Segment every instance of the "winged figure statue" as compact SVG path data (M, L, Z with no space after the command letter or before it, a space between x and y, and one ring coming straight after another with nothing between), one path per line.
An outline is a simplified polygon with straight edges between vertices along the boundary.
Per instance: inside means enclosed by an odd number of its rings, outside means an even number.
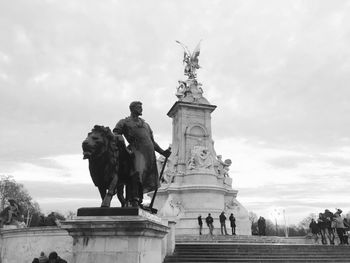
M188 76L190 78L196 78L196 70L200 68L199 64L198 63L198 59L200 52L200 45L201 41L199 42L193 52L191 53L188 48L184 44L179 41L176 40L176 42L182 46L184 50L184 54L183 63L186 64L184 71L184 74Z

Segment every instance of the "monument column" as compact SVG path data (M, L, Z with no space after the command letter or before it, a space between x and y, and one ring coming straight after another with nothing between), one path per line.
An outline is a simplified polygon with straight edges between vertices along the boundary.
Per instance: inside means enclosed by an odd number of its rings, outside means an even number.
M198 227L197 218L200 214L204 219L210 212L217 223L221 212L225 211L227 219L232 212L236 218L237 234L251 235L248 212L236 199L238 191L232 188L232 181L228 173L231 159L222 160L221 156L216 154L211 127L211 114L216 108L203 95L202 84L197 81L196 71L198 67L199 45L191 55L185 47L185 74L188 78L184 81L180 80L176 95L178 99L168 112L168 116L172 118L173 133L172 146L172 153L168 161L161 186L156 197L154 207L158 209L160 216L176 221L176 235L191 235L198 234ZM159 167L161 167L163 159L159 158Z

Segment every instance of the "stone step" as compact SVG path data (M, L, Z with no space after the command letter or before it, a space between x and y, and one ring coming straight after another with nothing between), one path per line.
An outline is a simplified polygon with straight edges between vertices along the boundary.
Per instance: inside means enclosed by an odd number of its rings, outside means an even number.
M308 237L300 236L302 237L291 237L285 238L287 237L269 236L258 236L236 235L176 235L176 243L182 243L193 242L200 243L204 242L221 243L273 243L299 244L313 244L315 240L313 240Z
M262 250L267 251L265 250L282 251L294 250L301 251L350 251L349 245L322 245L324 246L318 245L294 245L290 244L286 245L276 244L264 244L266 245L258 244L176 244L176 248L179 250L195 250L193 251L201 250L205 251L206 250L211 250L215 249L217 251L233 251L237 250L241 251L246 250Z
M329 246L309 245L277 244L214 244L211 243L207 244L176 244L174 255L166 257L164 263L172 263L201 262L205 263L224 262L344 262L350 262L350 246Z
M303 263L311 262L316 263L320 262L331 263L335 262L334 263L338 262L343 263L349 262L349 260L345 260L344 258L326 259L281 259L283 258L275 259L262 259L250 258L248 257L244 259L231 259L215 261L209 260L197 260L199 259L191 260L185 260L187 259L170 261L165 259L164 263L190 263L194 262L209 263L232 262L232 263L245 262L257 262L272 263L270 262L277 263L282 263L280 262L287 263L296 263L294 262Z

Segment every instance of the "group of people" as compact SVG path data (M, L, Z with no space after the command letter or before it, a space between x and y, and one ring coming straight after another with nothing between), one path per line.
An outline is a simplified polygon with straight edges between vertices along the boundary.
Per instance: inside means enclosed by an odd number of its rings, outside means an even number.
M54 251L50 253L48 257L46 256L44 252L41 252L39 258L34 258L32 262L33 263L67 263L67 261L63 259L58 256L57 252Z
M225 215L225 214L224 210L220 215L219 218L221 230L221 234L224 235L228 235L226 227L226 221L227 219ZM210 213L209 213L207 217L206 216L205 221L209 229L209 234L212 235L213 235L213 231L214 227L213 222L214 224L214 220ZM232 235L236 235L236 220L232 212L229 218L230 224L232 231ZM199 235L202 235L203 226L203 222L202 217L200 214L198 217L199 233Z
M319 236L321 236L321 240L322 244L326 245L328 240L329 245L335 245L335 232L339 238L339 245L343 245L348 244L348 237L350 230L350 223L348 219L342 217L342 210L338 208L334 214L330 210L326 209L323 213L319 213L319 216L317 220L312 219L309 226L316 243L318 242Z

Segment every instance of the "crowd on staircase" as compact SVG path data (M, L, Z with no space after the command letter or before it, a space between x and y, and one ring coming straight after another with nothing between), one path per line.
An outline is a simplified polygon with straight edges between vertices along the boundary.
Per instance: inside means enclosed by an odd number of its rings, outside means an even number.
M347 218L342 217L342 210L338 208L334 214L330 210L326 209L323 213L319 213L317 221L312 219L309 226L313 237L316 244L321 237L321 243L325 245L327 244L334 245L335 243L335 234L337 234L339 241L339 245L348 245L348 239L350 232L350 223Z
M226 221L227 219L224 211L220 214L219 218L220 226L222 235L228 235L227 229L226 226ZM206 216L205 221L208 227L210 236L211 235L213 235L214 225L214 220L210 213L209 213L207 217ZM233 214L232 212L229 217L230 225L232 233L232 235L236 235L236 219ZM202 217L200 214L197 219L198 219L199 231L199 235L202 235L203 227L203 222Z

